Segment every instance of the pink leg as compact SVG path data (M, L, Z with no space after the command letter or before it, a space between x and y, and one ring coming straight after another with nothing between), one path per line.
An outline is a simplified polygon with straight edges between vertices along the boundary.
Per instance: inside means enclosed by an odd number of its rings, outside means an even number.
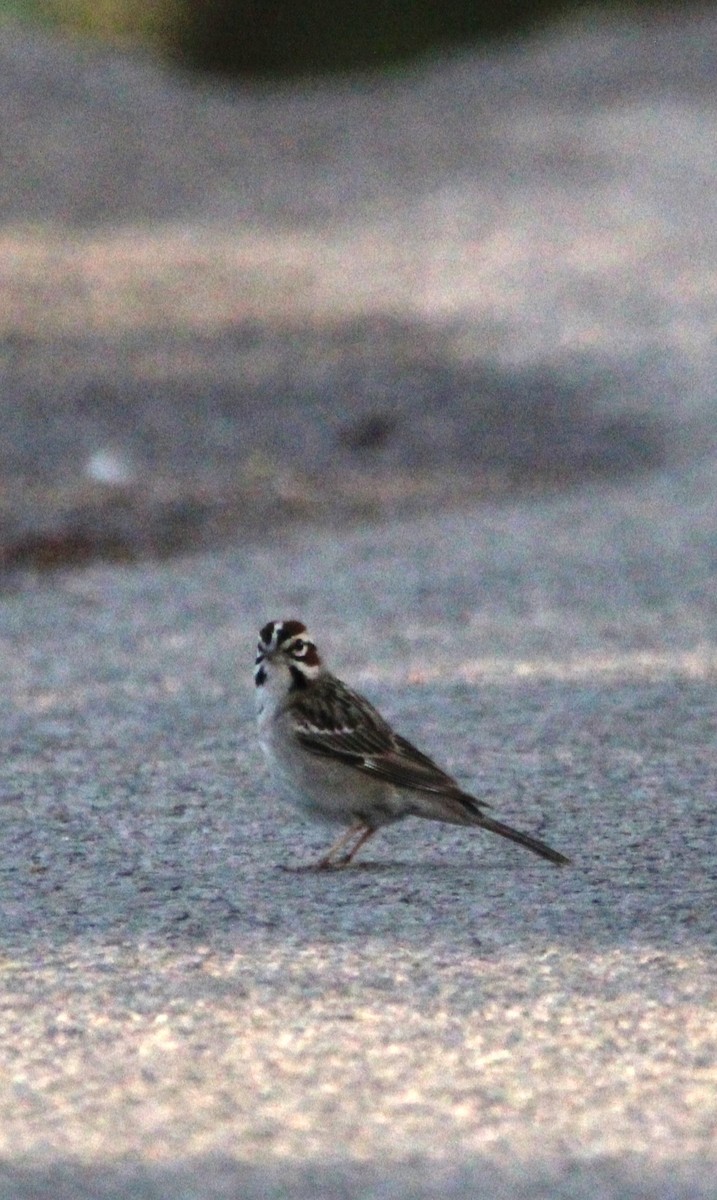
M324 870L335 870L348 866L358 851L376 831L363 821L358 821L349 827L330 848L324 856L315 863L302 866L283 868L294 873L318 872ZM344 853L340 853L355 837L353 847Z
M362 821L355 823L331 846L329 850L315 865L315 869L334 869L348 865L361 847L373 834L375 830ZM339 852L356 837L357 839L348 851L340 856Z

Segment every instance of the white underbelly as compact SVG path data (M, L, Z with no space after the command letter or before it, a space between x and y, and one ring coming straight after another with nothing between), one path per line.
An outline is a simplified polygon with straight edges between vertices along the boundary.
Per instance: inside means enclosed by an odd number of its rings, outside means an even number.
M405 815L407 797L383 782L370 779L342 763L311 754L281 736L281 730L268 723L260 731L260 737L273 785L280 799L310 819L334 824L347 825L364 818L377 826Z

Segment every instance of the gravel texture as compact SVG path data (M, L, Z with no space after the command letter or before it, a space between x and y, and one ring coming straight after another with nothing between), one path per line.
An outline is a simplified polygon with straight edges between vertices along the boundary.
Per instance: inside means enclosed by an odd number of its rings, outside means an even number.
M95 569L7 596L2 604L3 693L3 1058L0 1136L8 1165L0 1193L9 1197L304 1195L448 1196L705 1196L714 1195L717 1046L715 740L714 470L690 483L667 475L631 488L414 519L337 535L290 534L262 548L196 558L163 568ZM574 856L574 866L559 871L487 835L407 822L380 835L355 870L324 876L288 875L280 865L307 860L330 836L277 807L263 778L254 740L250 669L256 627L273 613L302 613L320 631L331 662L507 818ZM683 501L702 497L709 483L712 503L700 521Z
M18 168L3 174L4 541L76 528L83 487L136 515L123 549L157 517L151 501L224 503L232 469L250 479L221 548L160 562L49 573L7 570L0 598L0 974L0 1197L4 1200L269 1200L273 1198L700 1200L714 1197L717 1166L717 920L715 678L717 667L717 458L714 435L715 155L714 18L555 33L535 43L426 67L392 81L218 94L140 62L18 36L3 44L1 150ZM504 817L572 855L574 865L561 871L482 833L408 822L378 835L354 869L321 877L284 872L326 844L326 834L277 807L255 749L250 673L258 625L280 615L309 620L331 664ZM506 385L503 470L532 489L473 485L462 437L480 428L468 382L489 377ZM380 495L378 507L340 509L351 472ZM441 489L420 474L434 431ZM530 408L531 381L549 378L544 404ZM433 417L414 438L406 433L432 403ZM234 397L217 426L222 379Z

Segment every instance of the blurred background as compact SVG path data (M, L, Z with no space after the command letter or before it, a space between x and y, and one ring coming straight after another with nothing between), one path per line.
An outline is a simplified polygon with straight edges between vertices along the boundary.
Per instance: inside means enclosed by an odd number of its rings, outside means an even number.
M220 71L238 75L290 76L360 69L384 69L428 52L465 45L488 38L520 36L552 20L606 8L633 15L663 8L656 0L606 1L602 5L565 0L505 0L493 4L456 0L430 4L415 0L238 0L98 0L3 0L0 10L7 17L120 42L140 42L200 70Z
M0 561L5 584L20 570L175 554L304 522L385 520L401 510L626 481L694 461L713 449L715 202L717 23L712 5L589 7L547 3L455 4L191 2L187 0L2 0L0 164Z

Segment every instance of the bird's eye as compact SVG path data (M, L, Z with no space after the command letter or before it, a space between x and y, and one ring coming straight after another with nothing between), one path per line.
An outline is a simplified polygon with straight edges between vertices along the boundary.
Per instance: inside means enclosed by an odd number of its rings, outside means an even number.
M292 653L296 656L302 656L306 651L306 644L303 640L299 639L293 643L292 649Z

